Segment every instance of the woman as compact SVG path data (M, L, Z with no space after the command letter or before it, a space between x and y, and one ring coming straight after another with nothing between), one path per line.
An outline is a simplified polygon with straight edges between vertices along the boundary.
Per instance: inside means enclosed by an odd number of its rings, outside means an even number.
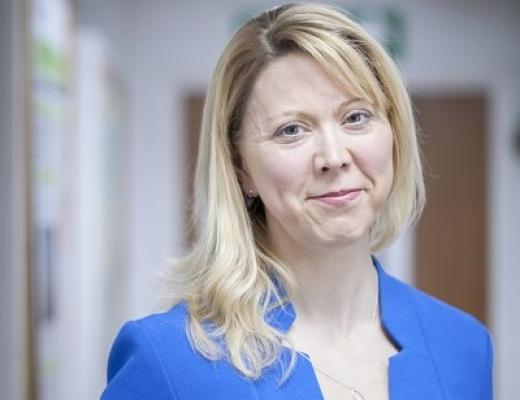
M237 31L219 59L205 104L194 196L197 240L188 255L176 265L172 279L173 309L125 324L110 351L107 386L102 399L366 399L492 399L492 353L489 335L475 319L388 276L371 253L386 247L406 224L414 221L424 205L424 191L420 160L409 97L393 62L375 40L340 11L322 5L288 5L269 10L248 22Z

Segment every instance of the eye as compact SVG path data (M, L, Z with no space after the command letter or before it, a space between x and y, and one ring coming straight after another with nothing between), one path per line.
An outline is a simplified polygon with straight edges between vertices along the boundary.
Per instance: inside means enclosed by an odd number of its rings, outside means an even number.
M281 128L276 132L276 136L285 137L293 137L297 136L302 133L302 127L296 124L291 124L285 126Z
M348 113L345 119L345 123L353 126L356 127L363 125L371 119L373 115L369 111L365 110L355 110L355 111Z

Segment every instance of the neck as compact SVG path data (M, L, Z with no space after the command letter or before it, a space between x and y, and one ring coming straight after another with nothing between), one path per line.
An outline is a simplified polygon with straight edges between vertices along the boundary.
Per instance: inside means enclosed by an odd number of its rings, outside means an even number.
M376 306L377 286L377 274L371 260L368 235L347 246L338 248L321 248L317 246L301 246L290 240L285 235L281 241L273 234L270 238L271 245L275 253L287 266L295 277L298 287L293 303L300 323L316 326L326 326L328 331L340 335L349 335L356 327L365 326L370 322Z

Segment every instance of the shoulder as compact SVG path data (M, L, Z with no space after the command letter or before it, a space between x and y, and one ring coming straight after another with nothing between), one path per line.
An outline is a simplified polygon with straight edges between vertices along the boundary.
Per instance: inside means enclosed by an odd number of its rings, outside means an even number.
M400 320L418 320L419 328L428 339L438 342L445 342L457 345L471 345L473 340L479 343L489 341L489 332L483 324L470 314L389 275L379 266L383 313Z
M415 334L424 338L424 351L433 361L440 379L448 392L453 393L468 385L475 386L467 390L474 390L479 393L480 399L491 399L493 387L493 352L491 336L487 328L473 316L453 306L400 281L393 279L394 290L400 293L409 306L410 317L417 321L417 330Z
M187 317L186 305L180 303L168 311L150 315L146 317L125 323L117 335L110 352L107 370L107 385L102 396L102 400L147 398L160 399L178 399L172 382L176 371L168 364L173 352L177 357L187 357L189 350L189 343L184 333Z
M431 331L446 334L457 332L462 333L461 331L483 335L487 333L487 328L478 320L470 314L448 303L407 284L398 281L398 283L407 294L417 313L417 315L423 323L435 325Z
M189 341L186 334L186 329L189 317L186 302L182 302L177 304L168 310L163 312L154 313L139 319L128 322L122 329L123 331L126 326L134 326L134 329L140 332L140 335L144 335L151 344L163 352L165 348L174 348L177 353L190 352L191 348Z
M182 302L165 312L153 314L140 319L127 322L118 333L110 352L107 371L107 385L102 396L102 400L164 399L175 400L198 398L211 398L214 394L224 392L239 396L251 390L246 381L235 372L225 360L209 360L193 349L187 333L187 326L189 315L186 303Z

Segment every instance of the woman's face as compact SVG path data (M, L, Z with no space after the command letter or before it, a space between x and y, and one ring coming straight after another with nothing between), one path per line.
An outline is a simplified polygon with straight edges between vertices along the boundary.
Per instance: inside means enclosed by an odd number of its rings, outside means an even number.
M239 147L241 166L238 172L244 191L252 190L264 203L269 236L278 240L289 240L301 246L315 246L335 247L343 246L362 238L367 239L369 229L386 201L393 181L392 132L388 120L368 102L356 98L350 91L335 84L318 63L304 53L292 53L271 62L255 82L244 116Z

